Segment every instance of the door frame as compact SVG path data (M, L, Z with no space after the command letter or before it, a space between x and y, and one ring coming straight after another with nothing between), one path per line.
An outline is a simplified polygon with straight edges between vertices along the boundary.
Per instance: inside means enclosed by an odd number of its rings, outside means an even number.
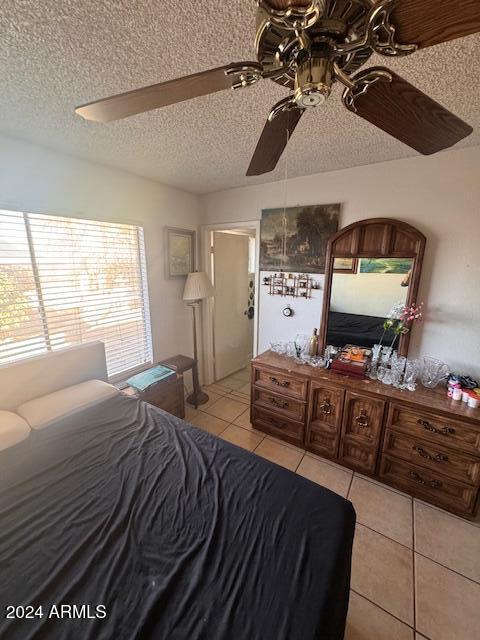
M255 293L253 343L253 356L258 355L259 302L259 290L260 278L259 267L260 245L260 220L246 220L248 221L231 222L202 225L201 230L201 250L203 269L213 282L212 256L211 249L211 233L215 231L233 231L247 228L255 231L255 271L254 275ZM213 328L214 298L206 299L202 309L203 343L203 374L204 384L212 384L214 380L214 332Z

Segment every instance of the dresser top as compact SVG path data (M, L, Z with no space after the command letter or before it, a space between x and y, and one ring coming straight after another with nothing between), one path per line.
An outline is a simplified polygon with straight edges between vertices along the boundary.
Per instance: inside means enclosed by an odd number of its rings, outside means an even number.
M466 403L454 401L447 397L446 389L443 385L433 389L424 388L419 382L415 391L401 390L374 380L353 377L338 374L328 369L316 368L306 364L297 364L293 358L278 354L271 351L266 351L252 360L253 364L268 366L283 370L287 373L307 377L313 380L334 383L359 393L372 393L390 401L398 401L412 405L417 405L418 409L429 411L437 411L480 424L480 408L469 408Z

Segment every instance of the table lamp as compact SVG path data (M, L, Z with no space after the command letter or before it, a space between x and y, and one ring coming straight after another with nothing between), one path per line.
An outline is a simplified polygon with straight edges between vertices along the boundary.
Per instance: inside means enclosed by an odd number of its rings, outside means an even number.
M196 408L200 405L205 403L209 400L209 396L201 390L198 377L197 329L196 328L196 309L199 307L201 300L214 296L214 290L209 278L205 272L194 272L187 275L183 296L183 300L192 308L193 316L193 333L194 355L194 363L192 369L193 389L193 393L187 397L187 402Z

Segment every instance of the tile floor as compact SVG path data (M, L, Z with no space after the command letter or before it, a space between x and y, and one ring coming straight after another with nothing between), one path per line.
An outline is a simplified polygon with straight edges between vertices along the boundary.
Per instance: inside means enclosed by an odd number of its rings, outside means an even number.
M329 488L352 501L357 512L357 527L353 551L350 605L345 640L477 640L480 636L480 521L468 522L298 448L252 429L249 416L249 370L244 370L206 388L211 400L197 410L187 405L186 421Z

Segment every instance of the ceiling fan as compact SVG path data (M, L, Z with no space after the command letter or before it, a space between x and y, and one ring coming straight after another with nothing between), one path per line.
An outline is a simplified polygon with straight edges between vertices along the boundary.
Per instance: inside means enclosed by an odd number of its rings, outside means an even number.
M236 89L252 85L262 79L270 79L289 90L289 95L275 105L269 115L247 172L247 176L264 174L275 168L290 137L306 109L318 107L329 97L333 83L337 81L344 85L343 102L346 108L426 156L451 146L469 135L474 129L398 75L385 67L373 67L359 71L374 52L386 56L404 56L423 48L475 33L480 31L480 0L258 0L256 39L257 62L239 62L99 100L76 108L76 112L87 120L108 122L230 88Z

